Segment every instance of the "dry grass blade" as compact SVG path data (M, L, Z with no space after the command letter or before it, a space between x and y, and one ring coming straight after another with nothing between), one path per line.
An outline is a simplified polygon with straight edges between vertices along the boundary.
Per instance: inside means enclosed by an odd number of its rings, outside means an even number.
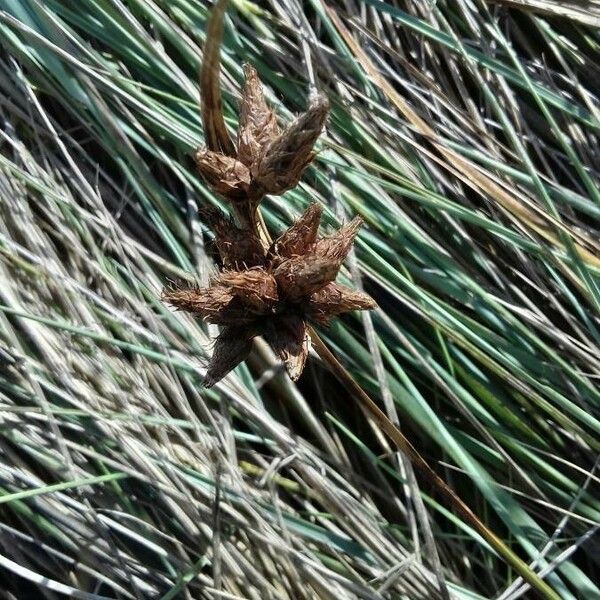
M574 1L570 0L485 0L491 4L501 4L515 7L524 11L548 15L556 17L566 17L579 23L593 27L600 27L600 4L595 0Z
M507 547L505 543L489 529L440 477L436 474L404 435L391 421L352 378L314 331L310 331L311 339L316 351L329 368L339 377L352 393L367 415L372 417L399 450L407 456L415 468L424 476L443 494L450 506L455 509L457 513L474 527L482 536L524 580L528 583L544 598L551 600L560 600L560 596L545 582L523 561Z
M513 214L532 230L554 244L560 245L557 235L549 228L547 224L540 220L540 216L524 206L494 181L457 153L437 140L437 136L433 129L426 123L377 71L364 51L354 39L337 14L333 9L328 7L327 12L346 43L357 59L377 85L415 128L426 137L447 161L448 169L452 171L457 170L459 175L465 184L488 195L493 198L504 208ZM596 268L600 268L600 257L574 242L581 259ZM552 222L563 233L577 240L577 233L571 231L560 223Z
M1 597L12 600L82 594L123 600L156 599L391 600L442 600L445 585L452 600L528 597L536 593L476 529L461 504L422 466L418 488L395 447L410 448L369 405L310 355L297 386L284 371L296 378L308 351L305 321L284 322L300 313L323 327L321 339L360 387L386 414L451 490L564 600L598 597L594 532L600 517L597 471L600 319L588 292L600 297L600 269L566 249L570 240L598 257L600 220L597 33L571 18L486 2L268 0L257 4L240 0L227 18L220 63L226 128L240 119L254 157L262 123L292 123L317 88L331 100L331 114L303 183L280 198L265 198L258 216L250 205L236 223L205 206L240 211L229 201L247 177L250 159L219 153L218 170L200 177L190 158L204 141L197 100L199 58L214 0L99 2L0 0L0 493ZM338 279L292 307L273 301L272 287L235 276L198 296L217 271L273 270L340 227L359 214L365 224ZM262 90L251 72L246 125L231 97L249 62L263 78ZM460 156L529 212L505 204L436 144ZM206 319L164 305L159 292L167 281L183 282L173 299ZM359 59L323 6L330 4L366 58ZM339 311L373 306L361 287L378 301L379 310L329 320ZM243 359L256 332L249 358L210 389L204 388ZM279 241L271 245L266 226L246 234L260 217ZM385 80L404 104L382 87ZM346 253L343 238L334 254Z

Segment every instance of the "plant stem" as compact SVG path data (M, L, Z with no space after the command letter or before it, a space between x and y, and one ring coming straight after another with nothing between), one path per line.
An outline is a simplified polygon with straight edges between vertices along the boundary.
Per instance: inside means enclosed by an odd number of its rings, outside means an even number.
M428 464L404 435L388 418L385 414L360 386L326 346L314 329L310 328L309 332L313 346L318 355L333 373L343 382L362 408L381 428L398 449L406 455L417 470L441 492L452 508L466 521L474 527L478 532L505 560L528 583L544 598L550 600L560 600L560 596L488 528Z
M372 417L388 437L422 475L441 492L451 507L477 530L480 534L505 560L510 566L546 600L561 600L559 595L545 582L474 514L468 506L444 481L428 464L404 435L359 385L328 348L315 330L310 326L308 330L314 350L332 372L343 382L365 412ZM269 246L272 240L259 209L255 213L256 221L255 226L258 230L264 243Z

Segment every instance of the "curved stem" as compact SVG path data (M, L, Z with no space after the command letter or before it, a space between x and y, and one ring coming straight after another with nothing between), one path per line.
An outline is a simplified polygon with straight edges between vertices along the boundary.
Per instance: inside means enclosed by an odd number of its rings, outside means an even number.
M442 494L452 508L480 534L499 555L528 583L546 600L561 600L559 595L544 581L495 534L481 521L469 507L445 482L429 465L405 436L359 385L328 348L315 330L309 326L308 331L313 347L319 356L328 367L346 386L360 406L378 425L395 445L410 461L415 468ZM270 245L271 238L258 207L255 212L256 221L253 226L259 229L262 241Z
M235 147L227 131L223 115L220 81L220 47L223 31L223 17L229 0L218 0L210 14L207 24L206 40L200 74L200 93L201 115L207 147L212 151L219 152L229 156L235 156Z
M542 597L551 600L560 600L560 596L490 530L456 494L428 464L404 435L388 418L385 414L358 384L328 348L315 331L311 327L309 331L313 346L319 356L336 376L343 382L362 408L380 427L397 448L407 456L415 468L431 483L441 492L451 507L481 535L527 583L537 590Z
M409 441L352 377L331 352L313 329L308 329L315 350L328 367L347 387L361 407L381 428L398 449L406 455L414 466L444 497L450 506L482 536L504 559L528 583L546 600L560 600L560 596L494 534L432 469ZM208 148L231 156L235 155L235 148L227 132L223 116L219 82L220 70L219 50L223 26L223 16L228 0L218 0L208 22L206 44L200 79L202 116ZM271 245L271 238L258 208L259 198L249 198L245 204L233 204L233 210L240 225L249 229L260 238L266 249ZM343 29L334 12L329 12L348 42L352 45L352 40Z

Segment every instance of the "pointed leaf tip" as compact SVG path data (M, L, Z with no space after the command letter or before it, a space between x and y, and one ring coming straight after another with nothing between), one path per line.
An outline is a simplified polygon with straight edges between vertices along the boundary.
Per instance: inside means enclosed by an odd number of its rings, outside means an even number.
M352 289L346 286L333 282L311 296L308 302L307 313L309 318L322 325L327 325L335 317L342 314L356 310L370 310L377 307L376 302L366 293Z
M315 243L314 252L321 257L326 257L338 260L342 262L349 253L355 238L364 222L360 216L356 217L344 225L337 231L326 237L320 239Z
M252 347L252 340L258 333L250 327L225 327L216 339L212 356L205 376L202 383L204 387L209 388L213 386L248 357Z
M312 203L306 210L301 217L286 230L273 243L269 252L271 259L276 257L289 258L307 253L315 242L317 237L320 220L322 213L322 206L318 203Z
M279 133L279 128L273 111L266 103L261 82L255 69L250 64L244 64L245 81L242 98L238 131L238 159L249 167L258 159L266 146L276 138Z
M277 195L281 194L297 185L304 171L314 158L315 154L313 147L324 126L328 114L329 104L325 96L317 96L311 103L307 111L290 123L284 131L265 147L260 157L253 165L251 171L256 186L261 188L265 193Z

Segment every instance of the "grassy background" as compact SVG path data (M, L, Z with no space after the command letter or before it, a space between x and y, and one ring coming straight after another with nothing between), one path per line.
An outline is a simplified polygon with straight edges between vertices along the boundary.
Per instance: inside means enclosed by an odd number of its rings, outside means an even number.
M252 598L517 598L530 592L474 531L440 504L435 490L414 481L411 471L314 356L298 386L290 382L264 344L258 343L251 359L210 392L198 387L216 330L161 305L157 295L168 280L206 281L213 267L210 236L196 216L196 207L217 202L195 175L190 155L202 141L196 82L209 3L190 0L0 0L0 598ZM337 356L410 438L434 468L499 536L538 571L563 598L598 598L598 484L600 341L599 43L597 2L556 17L558 2L530 2L539 12L488 2L402 0L237 2L229 10L222 51L227 124L235 128L243 61L256 65L282 123L304 107L314 85L329 96L333 110L316 160L297 189L263 204L270 230L279 231L315 198L327 206L324 229L359 213L367 222L343 277L374 295L381 309L344 318L322 333Z

